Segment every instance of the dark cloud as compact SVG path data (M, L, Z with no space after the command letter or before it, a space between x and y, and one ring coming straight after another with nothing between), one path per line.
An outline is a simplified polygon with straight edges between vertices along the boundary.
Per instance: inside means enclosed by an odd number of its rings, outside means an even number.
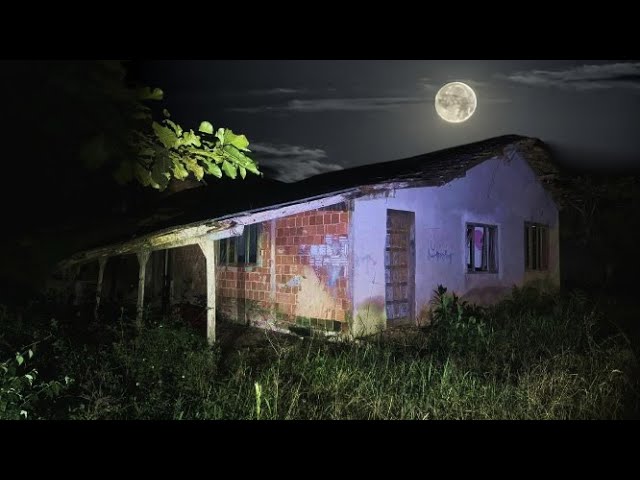
M533 70L517 72L503 77L513 82L530 86L551 87L579 90L611 89L616 88L640 89L640 62L632 63L614 63L598 65L584 65L561 70Z
M297 94L303 93L307 91L306 89L282 88L273 88L269 89L264 89L250 90L247 92L249 95L264 96L280 95Z
M286 103L278 105L265 105L254 107L240 107L230 108L229 110L247 113L286 112L297 112L306 113L336 111L382 111L396 108L407 105L417 104L432 103L433 98L415 97L365 97L363 98L333 98L311 99L305 100L297 99L291 100Z
M342 169L343 167L337 164L326 162L327 154L324 150L320 149L307 148L302 146L281 144L277 145L262 143L251 144L252 155L259 163L261 169L267 170L271 177L284 182L295 182L314 175Z

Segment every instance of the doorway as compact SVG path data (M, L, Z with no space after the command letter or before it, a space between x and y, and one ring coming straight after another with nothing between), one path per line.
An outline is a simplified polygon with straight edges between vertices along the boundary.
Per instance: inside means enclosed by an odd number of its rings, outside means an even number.
M395 325L407 323L415 323L415 212L387 209L387 229L385 249L385 301L387 325Z

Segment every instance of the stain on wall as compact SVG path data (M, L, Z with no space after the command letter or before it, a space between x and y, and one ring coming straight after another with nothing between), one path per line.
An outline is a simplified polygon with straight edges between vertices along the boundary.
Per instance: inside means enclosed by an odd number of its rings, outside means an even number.
M350 326L351 332L354 337L359 337L378 333L386 328L386 318L385 299L382 295L366 299L356 307L356 312L353 318L352 325Z

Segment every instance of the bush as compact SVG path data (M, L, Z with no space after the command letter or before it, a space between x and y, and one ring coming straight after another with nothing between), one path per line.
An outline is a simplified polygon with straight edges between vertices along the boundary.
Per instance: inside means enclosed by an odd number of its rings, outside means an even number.
M18 339L28 346L36 339L37 352L31 360L25 352L21 365L13 353L0 369L4 415L9 418L39 418L105 419L489 419L617 419L637 415L639 400L637 374L638 362L628 338L618 332L601 328L606 318L587 297L579 293L566 294L548 289L516 288L508 299L495 306L480 308L467 304L441 286L435 293L432 326L409 329L410 342L378 336L369 341L336 343L314 337L302 339L265 332L253 333L259 339L246 348L221 344L209 348L204 338L178 318L161 321L150 316L141 330L133 328L133 320L123 315L94 327L68 312L54 312L59 321L51 321L51 305L9 315L11 325L3 325L5 352L25 351L15 348ZM58 380L66 376L76 379L72 384ZM36 377L30 373L37 367L43 375Z
M0 340L0 358L7 358L0 362L0 420L43 418L41 404L54 401L72 384L72 379L67 375L62 380L51 379L47 381L41 378L38 370L32 366L34 359L36 348L42 341L47 341L49 336L33 342L33 338L40 338L43 332L37 328L31 328L31 337L25 333L29 331L30 324L23 322L23 316L21 312L12 313L4 306L0 304L0 331L4 332ZM18 337L26 343L32 341L23 347L15 348L9 339L12 334L14 340ZM11 350L17 352L11 355Z

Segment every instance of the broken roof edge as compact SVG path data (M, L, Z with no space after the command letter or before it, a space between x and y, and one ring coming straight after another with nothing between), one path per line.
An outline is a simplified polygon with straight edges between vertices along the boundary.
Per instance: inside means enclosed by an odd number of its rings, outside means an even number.
M82 251L62 261L58 265L61 269L107 257L136 253L140 251L152 251L195 244L204 237L230 229L237 225L243 225L265 221L286 215L280 211L305 203L302 207L291 213L297 213L335 204L369 193L362 186L341 190L270 206L253 209L181 225L177 225L143 235L139 237L105 246Z

